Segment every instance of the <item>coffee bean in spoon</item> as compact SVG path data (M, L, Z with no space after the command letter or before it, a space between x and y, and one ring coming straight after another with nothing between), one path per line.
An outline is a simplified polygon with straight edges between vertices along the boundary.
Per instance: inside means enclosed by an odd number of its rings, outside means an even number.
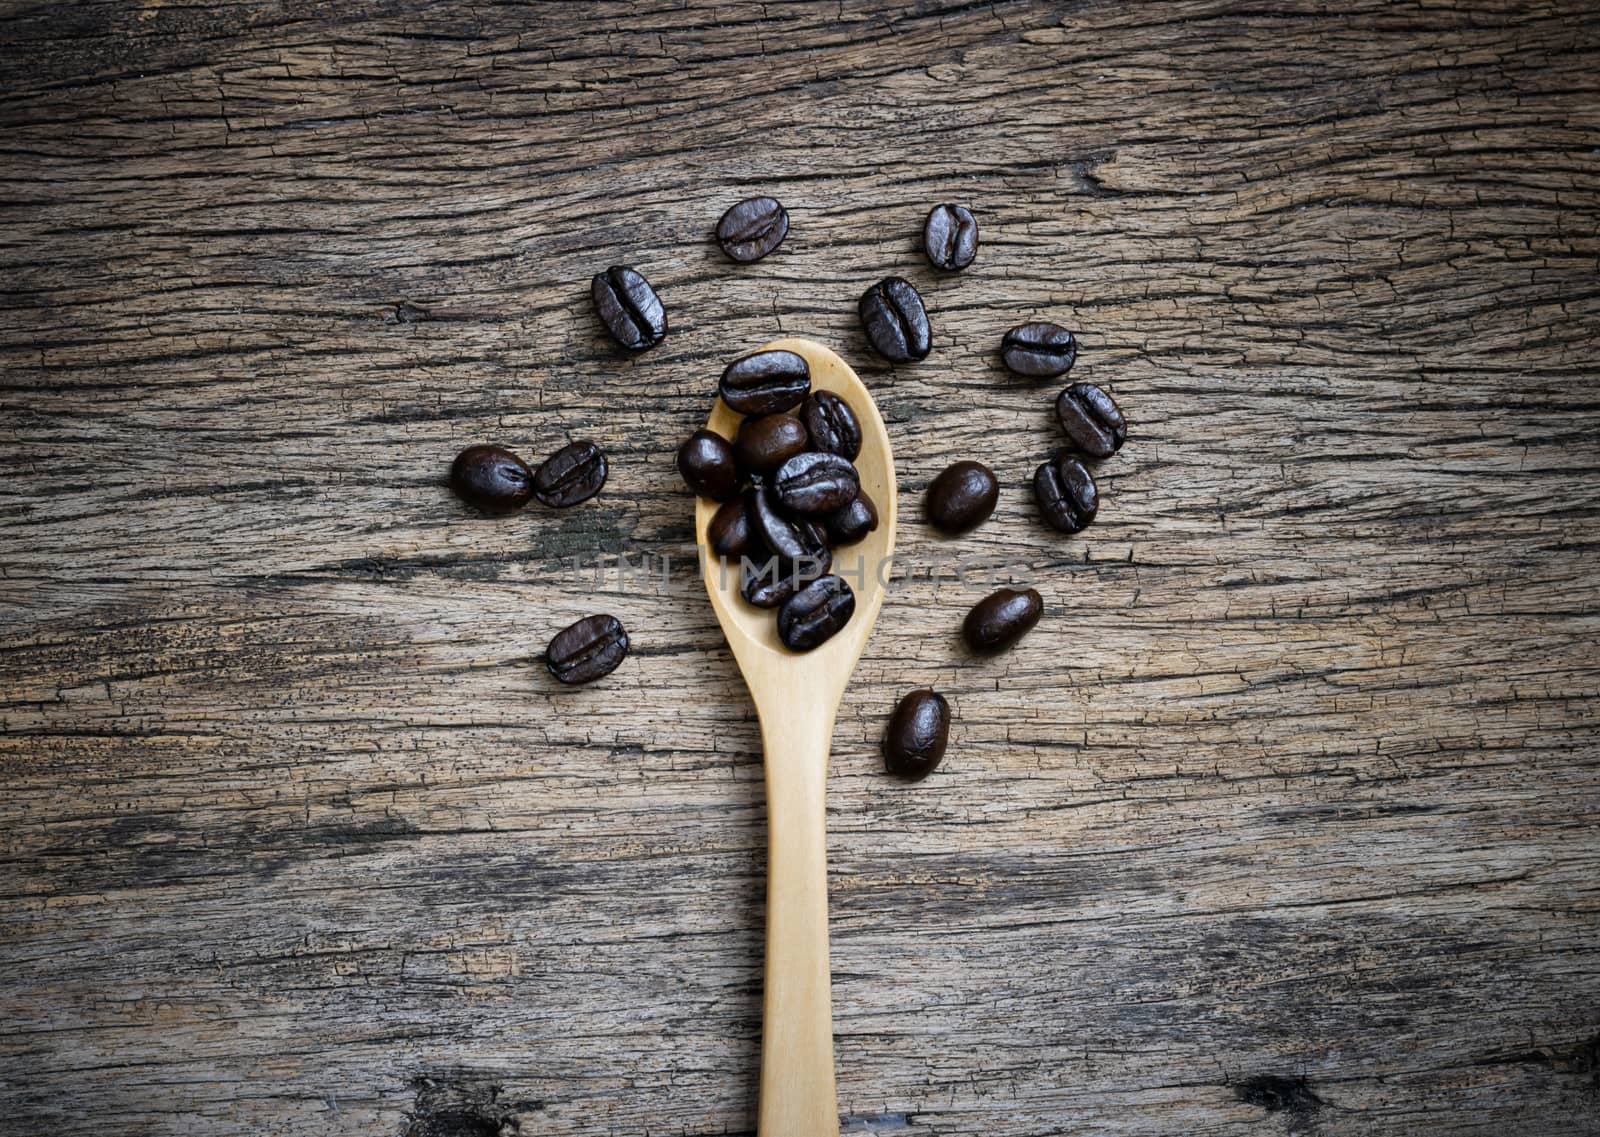
M747 511L751 519L753 532L758 542L773 553L789 561L818 556L827 546L825 529L808 519L792 517L782 507L774 490L769 486L758 484L746 492Z
M926 514L931 523L946 534L955 535L973 530L992 514L998 499L998 480L991 469L977 461L959 461L946 468L930 484L925 497Z
M790 458L773 474L772 485L782 506L792 514L825 515L845 507L855 499L860 487L858 473L850 461L838 455L826 452L808 451Z
M931 349L931 331L923 302L916 289L907 281L898 277L888 277L867 289L858 302L858 312L867 341L876 353L893 363L905 363L924 359Z
M720 248L731 259L740 263L752 263L761 259L779 246L788 232L789 216L786 209L775 199L769 196L758 196L743 200L728 209L719 220L715 233Z
M1037 624L1042 613L1042 598L1036 590L1029 588L1024 590L1001 589L977 603L969 612L963 623L963 637L973 652L988 654L1000 652L1012 646Z
M579 620L557 634L547 647L546 662L548 670L560 682L573 685L591 682L610 673L623 661L629 650L629 638L622 624L613 615L601 614Z
M853 461L859 456L862 443L862 434L859 422L848 403L832 391L820 390L812 393L803 404L800 416L807 428L812 449L833 453Z
M1034 477L1034 492L1041 515L1049 525L1061 532L1071 534L1081 531L1094 520L1098 505L1097 488L1094 479L1083 463L1070 455L1063 455L1038 467Z
M1053 323L1040 321L1019 325L1006 332L1002 340L1001 353L1003 362L1009 370L1020 375L1037 378L1048 378L1063 375L1072 367L1076 354L1076 339L1070 331Z
M747 417L741 422L735 438L734 448L739 468L748 476L769 477L792 458L806 450L809 440L807 429L800 419L787 412Z
M860 489L850 504L827 516L825 525L830 542L836 547L850 545L858 542L877 529L879 522L879 516L875 505L865 489Z
M783 604L778 613L778 631L781 642L791 651L804 652L812 650L824 643L848 623L855 610L855 596L847 583L838 576L828 575L819 578L798 591Z
M533 494L534 473L515 453L494 445L474 445L462 450L451 464L450 485L454 493L469 504L488 511L507 511L524 505Z
M681 446L676 457L677 468L686 483L696 494L717 501L727 501L737 496L739 489L739 472L733 446L719 434L702 428L694 432Z
M815 554L793 560L772 555L747 557L741 561L741 593L748 603L761 608L777 608L809 583L827 574L832 566L832 555L825 543L818 542Z
M892 774L915 781L924 778L937 767L946 751L951 716L948 702L933 690L924 688L912 691L900 700L891 716L884 740L884 753L887 770Z
M811 381L809 366L803 357L791 351L773 349L752 353L735 360L724 370L719 383L719 394L728 408L740 414L759 415L787 411L801 403L810 392Z
M756 547L756 540L748 508L748 497L741 496L725 503L714 513L707 526L707 541L712 553L721 558L731 559L744 557Z
M630 351L641 351L657 345L667 333L667 321L661 301L646 279L634 269L623 266L614 266L594 276L591 286L592 301L598 317L616 342Z
M948 271L958 271L970 265L975 258L978 242L977 223L971 211L965 206L947 203L935 206L929 213L924 230L924 248L928 261L936 268Z
M566 508L580 503L596 495L604 485L607 477L608 465L605 455L593 442L582 440L571 443L546 459L534 473L533 494L542 505L554 508Z
M1108 457L1120 449L1126 438L1126 424L1120 408L1104 390L1090 383L1076 383L1063 390L1056 402L1056 414L1062 428L1073 448L1091 458L1099 459Z

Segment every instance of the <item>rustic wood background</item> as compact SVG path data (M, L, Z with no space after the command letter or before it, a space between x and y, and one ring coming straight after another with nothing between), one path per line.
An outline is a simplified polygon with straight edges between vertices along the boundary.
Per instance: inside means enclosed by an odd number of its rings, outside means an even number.
M852 1132L1018 1137L1054 1134L1572 1134L1600 1132L1600 396L1600 26L1589 3L939 3L791 5L105 2L6 5L0 24L0 463L0 1133L721 1136L752 1129L759 1029L763 814L756 722L689 562L690 505L671 467L726 358L777 334L811 334L857 363L889 418L907 504L952 459L990 460L1005 482L999 513L971 538L941 541L908 509L901 575L839 718L830 799L839 1108ZM1133 425L1126 450L1103 466L1101 520L1071 540L1038 525L1024 482L1055 441L1051 385L1015 380L994 361L1005 327L1047 315L1082 333L1077 376L1114 390ZM457 505L441 480L460 446L495 439L537 459L573 436L601 440L615 460L608 491L581 509L485 521ZM893 700L923 683L949 694L959 713L946 766L917 787L885 778L876 747ZM976 556L1046 594L1048 618L1016 651L992 662L966 657L955 628L989 581L950 562ZM659 350L626 359L596 331L586 281L608 263L639 265L664 296L673 330ZM889 272L922 288L936 332L926 363L890 369L867 358L854 318L856 295ZM556 690L535 658L555 629L596 609L622 616L638 647L620 672L591 690ZM794 216L787 244L756 267L727 264L708 238L723 207L756 190L780 195ZM935 277L916 247L926 208L950 198L977 210L984 244L970 271ZM648 563L647 577L588 579L601 555Z

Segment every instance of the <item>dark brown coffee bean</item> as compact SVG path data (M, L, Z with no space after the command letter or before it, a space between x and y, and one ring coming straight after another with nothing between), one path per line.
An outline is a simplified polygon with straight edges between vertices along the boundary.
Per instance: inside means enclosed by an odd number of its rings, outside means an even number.
M840 546L853 544L863 539L878 527L879 517L874 503L865 490L861 489L850 504L828 516L825 523L828 536L833 545Z
M579 684L594 681L613 671L625 658L629 649L629 638L622 624L614 616L602 614L579 620L556 635L549 644L546 655L547 670L558 680L567 684Z
M1069 455L1063 455L1055 460L1042 464L1034 475L1034 492L1042 516L1053 528L1068 534L1079 532L1094 520L1098 507L1097 487L1091 474L1081 462Z
M676 460L677 468L687 485L697 494L718 501L728 501L738 495L740 478L733 446L719 434L703 429L695 432L679 449Z
M1098 459L1108 457L1120 449L1126 439L1126 425L1122 413L1109 394L1093 384L1077 383L1066 388L1058 398L1056 405L1057 417L1072 446L1086 456Z
M810 451L790 457L773 476L772 485L783 507L791 513L807 515L824 515L832 513L853 501L860 487L858 473L849 460L832 453Z
M725 503L713 514L707 526L707 543L713 554L719 557L729 559L742 557L752 552L755 546L755 537L748 510L748 498L741 496Z
M933 690L924 688L910 692L899 701L890 719L884 740L883 749L888 772L914 781L922 779L937 767L946 751L951 716L948 702Z
M630 267L614 266L594 276L591 287L592 302L602 323L619 344L632 351L642 351L658 344L667 332L666 316L660 300L646 279Z
M748 602L757 607L777 608L808 584L827 574L832 567L832 554L825 544L820 544L815 555L792 560L772 555L762 558L758 556L745 558L741 563L741 593Z
M803 404L800 416L807 428L812 449L837 454L853 462L859 454L862 442L861 426L853 411L845 400L831 391L820 390L812 393Z
M931 345L931 331L921 297L910 283L900 277L888 277L869 288L862 296L858 305L858 312L868 344L883 358L896 363L905 363L923 359L928 355Z
M539 502L548 507L563 508L575 505L591 498L605 485L609 466L604 453L592 442L581 440L569 444L545 460L534 473L533 493Z
M978 240L977 224L971 211L964 206L947 203L935 206L928 216L924 230L924 248L928 261L936 268L949 271L959 271L972 263L976 255Z
M533 493L533 472L517 455L500 447L489 445L473 445L460 452L452 464L449 483L453 491L466 502L484 510L504 511L523 506Z
M716 239L723 252L733 261L752 264L777 248L788 232L789 216L786 210L776 199L765 195L746 199L729 208L722 216L716 227Z
M785 412L745 418L741 423L736 436L734 447L739 467L746 475L766 477L771 475L792 458L806 450L809 439L806 426L796 417Z
M1002 359L1008 369L1020 375L1039 378L1055 377L1066 373L1072 367L1076 354L1076 340L1072 333L1059 325L1047 322L1031 322L1014 327L1004 334L1001 350Z
M969 612L963 623L963 636L972 651L982 653L995 653L1010 647L1036 625L1042 613L1042 598L1038 592L1030 588L1021 590L1001 589L978 603Z
M719 393L728 408L740 414L759 415L786 411L802 402L810 391L811 378L807 361L796 353L783 350L769 350L749 354L731 362L720 377Z
M830 575L821 577L802 588L783 604L778 613L778 631L781 642L791 651L804 652L812 650L828 640L849 622L855 610L855 596L847 583L839 577Z
M992 514L997 502L999 485L994 472L983 464L973 461L961 461L953 464L940 473L929 486L925 498L926 513L930 523L947 534L964 533L978 526Z
M781 507L776 494L770 487L758 484L746 493L747 509L756 538L766 549L789 561L818 556L827 546L825 529L807 519L790 517Z

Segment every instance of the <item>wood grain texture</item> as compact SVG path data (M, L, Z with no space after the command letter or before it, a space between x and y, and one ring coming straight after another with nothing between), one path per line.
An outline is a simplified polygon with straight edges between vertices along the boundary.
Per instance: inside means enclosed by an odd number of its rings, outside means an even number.
M950 460L989 460L1004 480L997 515L968 539L941 540L907 507L900 573L838 718L829 791L837 1082L847 1130L1017 1137L1072 1133L1589 1134L1600 1106L1600 578L1600 77L1600 28L1588 3L949 3L753 5L87 2L0 11L0 1111L4 1134L741 1134L754 1126L764 829L757 723L691 566L691 507L671 467L729 356L782 334L836 346L872 387L888 421L907 503ZM1129 445L1102 468L1100 519L1079 538L1053 536L1035 520L1024 481L1056 441L1049 387L1008 378L994 358L1006 326L1054 317L1082 335L1076 376L1112 389L1131 421ZM457 506L442 481L456 450L486 439L541 457L572 437L596 438L614 457L608 491L579 509L486 521ZM883 776L877 743L894 699L920 684L943 690L958 716L944 768L911 788ZM868 358L853 316L858 293L891 271L922 288L936 332L928 361L891 369ZM612 262L639 266L664 297L673 331L638 360L609 348L586 305L588 277ZM535 658L554 630L599 608L628 624L636 653L595 689L557 692ZM962 557L1045 594L1046 621L997 661L967 658L955 630L988 583ZM727 264L709 238L721 210L751 191L782 197L794 221L783 248L754 267ZM926 208L947 199L974 207L983 245L967 272L935 277L915 248ZM598 556L652 559L649 577L589 579Z

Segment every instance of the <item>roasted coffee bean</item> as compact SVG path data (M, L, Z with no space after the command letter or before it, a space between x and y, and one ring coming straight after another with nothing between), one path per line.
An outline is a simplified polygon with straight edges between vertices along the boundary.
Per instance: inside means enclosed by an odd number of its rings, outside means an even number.
M847 583L837 575L821 577L802 588L783 604L778 613L778 631L781 642L791 651L806 652L818 647L846 625L854 613L855 597Z
M510 510L524 505L533 493L534 474L517 455L500 447L489 445L473 445L460 452L451 466L450 487L463 500L482 509L496 511Z
M810 451L790 457L777 471L771 483L783 507L792 513L807 515L826 515L841 509L853 501L860 487L858 473L849 460L833 453Z
M837 454L853 462L859 454L862 442L861 426L853 411L845 400L831 391L820 390L812 393L803 404L800 416L808 431L812 449Z
M770 476L792 458L806 450L809 439L806 426L796 417L785 412L744 418L735 437L734 448L739 467L745 474L764 477Z
M872 500L865 490L861 488L851 503L828 516L825 523L828 536L833 545L838 546L853 544L863 539L878 527L879 519L877 510Z
M754 549L756 540L748 510L748 498L741 496L725 503L713 514L707 525L706 533L708 546L716 556L729 559L743 557Z
M811 380L808 362L796 353L783 350L768 350L753 353L734 360L723 372L719 385L719 393L728 408L740 414L759 415L786 411L802 402L810 391Z
M1093 384L1077 383L1066 388L1058 398L1056 405L1057 417L1072 446L1083 454L1096 459L1108 457L1120 449L1126 439L1126 425L1122 413L1109 394Z
M733 446L719 434L703 429L695 432L679 449L676 460L677 468L687 485L697 494L718 501L728 501L738 495L740 478Z
M1076 354L1076 340L1071 332L1055 324L1047 322L1031 322L1014 327L1004 334L1001 350L1002 359L1008 369L1020 375L1041 378L1055 377L1064 374L1072 367Z
M900 277L888 277L868 289L859 300L858 311L865 335L871 347L882 357L894 363L905 363L923 359L928 355L931 345L931 333L925 309L920 295L910 283Z
M935 206L929 214L924 227L924 248L928 261L936 268L949 271L958 271L971 264L976 255L978 239L977 224L971 211L964 206L947 203Z
M765 558L755 557L745 558L741 563L741 593L748 602L757 607L777 608L809 583L827 574L832 566L832 553L826 546L822 544L817 555L791 561L774 555Z
M549 644L546 655L547 670L558 680L567 684L587 683L609 674L623 661L629 651L629 638L623 626L613 615L600 614L579 620L556 635Z
M539 502L548 507L563 508L578 504L594 496L605 485L609 466L604 453L592 442L580 440L569 444L545 460L534 473L533 493Z
M899 701L890 719L884 740L883 749L888 772L914 781L924 778L938 766L946 750L950 723L950 710L947 701L933 690L924 688L910 692Z
M632 351L642 351L658 344L667 332L666 316L660 300L646 279L633 268L614 266L594 276L591 287L592 302L602 323L619 344Z
M1088 469L1078 460L1069 455L1063 455L1055 460L1041 464L1034 476L1034 492L1042 516L1053 528L1068 534L1079 532L1093 521L1097 511L1098 501L1096 484Z
M994 472L983 464L973 461L960 461L949 466L937 476L929 486L925 498L925 506L928 519L935 527L948 534L964 533L978 526L992 514L997 502L999 486Z
M788 232L789 216L785 208L774 197L758 196L743 200L731 207L723 214L716 227L716 239L723 252L733 261L752 264L777 248Z
M1021 590L1001 589L978 603L970 610L963 623L963 634L967 644L976 653L995 653L1010 647L1036 625L1042 613L1042 598L1038 592L1031 588Z
M818 556L827 546L825 529L806 518L790 518L782 509L776 494L769 486L757 485L746 494L747 508L755 537L768 550L787 560L793 561Z

